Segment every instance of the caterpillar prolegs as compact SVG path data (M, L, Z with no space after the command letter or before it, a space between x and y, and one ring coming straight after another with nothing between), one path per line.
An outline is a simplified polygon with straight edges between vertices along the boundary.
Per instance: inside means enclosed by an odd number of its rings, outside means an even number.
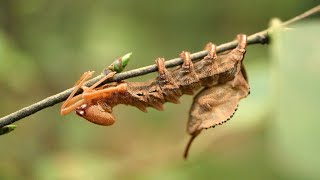
M247 42L247 36L243 34L237 35L238 44L236 48L227 53L217 55L216 50L216 45L209 43L205 46L209 53L204 58L193 63L190 57L190 53L184 51L179 55L183 60L183 64L177 68L168 69L165 67L164 58L159 58L155 60L158 67L158 77L146 82L132 82L122 81L108 84L98 87L102 82L109 78L113 77L116 72L110 72L102 79L90 87L82 85L93 75L92 71L85 72L75 86L74 90L61 107L61 114L65 115L74 110L80 116L93 123L106 126L111 125L115 122L115 118L112 112L112 108L118 104L122 104L134 106L142 111L147 112L147 107L152 107L162 111L164 102L179 103L179 98L185 94L192 95L197 92L200 88L204 88L195 96L189 115L187 127L188 133L192 136L186 149L184 156L187 157L189 147L194 138L204 129L216 126L225 122L232 117L237 108L239 101L249 94L249 87L243 63ZM83 89L83 93L75 97L75 93L81 88Z

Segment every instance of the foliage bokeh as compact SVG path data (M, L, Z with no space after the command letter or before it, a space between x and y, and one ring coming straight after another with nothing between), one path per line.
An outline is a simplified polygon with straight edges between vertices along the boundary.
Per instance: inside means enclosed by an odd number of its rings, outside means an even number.
M270 46L255 45L249 46L245 62L249 76L252 91L250 96L241 102L238 112L232 120L220 127L203 132L193 145L188 162L183 161L182 152L189 137L185 132L189 106L193 100L191 96L182 97L180 105L166 104L164 113L151 109L146 114L134 108L121 105L114 110L118 120L113 127L99 127L89 123L75 115L59 116L59 105L44 110L17 123L18 127L14 132L0 137L1 146L0 179L166 179L207 179L211 177L218 179L298 179L319 177L314 170L298 171L292 171L289 163L284 163L289 156L281 156L287 153L281 144L281 137L288 137L288 133L282 136L281 129L291 128L290 121L274 122L279 119L276 109L288 110L288 103L275 101L284 89L278 89L277 79L289 74L276 74L287 66L277 66L276 59L282 57L289 65L291 56L277 54L277 50L271 51L276 56L269 56ZM169 59L177 57L182 50L199 51L209 41L219 44L231 40L239 33L251 34L266 28L271 18L276 17L286 20L316 5L318 1L280 1L272 0L259 2L251 0L245 2L237 1L166 1L90 1L6 0L0 0L0 67L1 117L25 106L70 87L84 71L93 70L100 72L116 58L129 52L133 52L132 59L127 68L132 69L154 63L154 59L160 56ZM131 80L142 81L157 75L151 74ZM310 132L310 126L299 130L294 126L299 133L304 134ZM303 158L312 158L312 153L308 152L308 148L302 142L304 153L311 153ZM308 76L295 83L302 87ZM304 120L310 119L314 121L316 117L309 115ZM287 100L300 93L286 96ZM307 101L300 106L311 106ZM295 144L292 140L286 141L290 145ZM284 48L280 50L288 54Z

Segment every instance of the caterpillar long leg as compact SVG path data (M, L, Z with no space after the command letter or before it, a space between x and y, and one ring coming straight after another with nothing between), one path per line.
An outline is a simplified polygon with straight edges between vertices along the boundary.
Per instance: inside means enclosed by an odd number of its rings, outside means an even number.
M112 72L108 74L96 83L89 87L83 86L86 80L90 78L94 72L89 70L89 72L85 72L75 85L75 88L68 98L63 104L61 108L61 114L64 115L69 113L74 110L78 115L86 119L91 122L101 125L110 125L114 123L114 117L108 110L111 109L101 105L101 101L91 102L91 100L97 97L107 96L110 92L114 92L116 88L117 89L122 90L124 86L113 87L114 89L109 89L111 88L105 89L95 90L96 87L104 81L114 76L115 72ZM81 95L74 96L75 94L81 87L84 91Z
M103 98L109 96L110 98L110 93L122 91L126 86L124 85L116 87L113 87L113 89L107 89L107 87L112 87L108 84L97 88L102 82L113 77L115 73L123 71L123 70L128 63L130 59L132 53L128 53L114 61L111 65L104 70L105 76L100 80L89 87L84 86L85 81L91 77L94 72L92 71L85 72L78 81L74 84L74 89L65 102L61 105L61 115L65 115L69 113L74 110L80 116L86 119L91 122L101 125L110 125L114 123L114 117L111 113L111 108L108 104L103 101ZM84 92L76 96L75 95L80 88L82 88Z
M84 103L84 101L79 102L80 99L82 98L81 95L74 96L78 90L82 87L86 80L87 80L91 77L94 72L95 71L87 71L89 72L85 72L75 84L74 87L75 88L64 103L62 104L61 109L61 115L65 115L71 112L76 109L76 108Z

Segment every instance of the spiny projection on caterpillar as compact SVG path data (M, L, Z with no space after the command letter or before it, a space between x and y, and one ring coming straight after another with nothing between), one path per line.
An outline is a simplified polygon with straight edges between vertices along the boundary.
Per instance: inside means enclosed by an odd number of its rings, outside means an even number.
M107 126L111 125L115 122L115 118L112 112L112 108L118 104L122 104L134 106L142 111L147 112L147 107L152 107L162 111L164 102L179 103L179 99L183 94L194 95L201 88L202 88L195 96L189 114L189 119L187 123L187 130L191 137L185 150L184 157L187 158L188 152L191 144L195 137L199 135L202 130L222 124L230 119L234 114L237 109L239 101L249 95L250 91L246 72L243 63L244 56L246 51L247 41L247 36L243 34L237 34L238 44L236 48L226 53L220 54L216 54L216 44L208 43L205 48L208 52L207 56L193 63L191 60L189 52L184 51L179 55L183 60L183 64L179 67L168 69L165 66L165 62L164 58L159 58L155 60L158 68L158 77L154 79L144 82L131 82L123 81L106 84L98 87L103 81L113 77L116 72L121 72L127 64L131 54L126 55L113 63L105 73L106 76L92 86L87 87L83 84L92 76L93 71L85 72L74 86L74 90L63 104L61 108L61 114L65 115L73 111L78 115L95 124ZM81 88L83 93L75 96L76 92Z

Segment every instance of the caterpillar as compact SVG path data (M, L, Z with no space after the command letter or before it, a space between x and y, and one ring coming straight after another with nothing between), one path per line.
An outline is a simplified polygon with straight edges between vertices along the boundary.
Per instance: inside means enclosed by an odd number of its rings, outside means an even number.
M142 111L147 112L147 107L152 107L158 110L163 110L164 102L179 103L179 99L183 94L194 95L201 87L202 89L195 97L189 113L189 119L187 125L187 131L192 136L185 150L184 157L186 158L191 144L195 137L199 135L202 130L208 128L224 123L232 117L237 108L239 101L249 94L249 86L245 69L243 65L243 61L246 50L247 42L247 36L243 34L237 34L238 44L236 48L227 53L217 55L216 50L216 44L208 43L205 48L208 52L207 56L200 60L192 62L189 52L184 51L179 55L183 60L183 64L178 67L170 69L166 69L164 57L155 59L158 70L158 77L145 82L131 82L123 81L111 83L98 87L105 80L113 77L115 73L123 70L122 66L117 70L111 69L104 78L93 85L89 87L84 86L85 81L89 79L94 72L92 71L85 72L75 85L74 90L63 104L61 108L61 114L65 115L73 111L78 115L95 124L107 126L112 125L115 121L115 117L112 113L112 108L118 104L122 104L134 106ZM75 96L75 94L80 88L83 89L83 93Z

